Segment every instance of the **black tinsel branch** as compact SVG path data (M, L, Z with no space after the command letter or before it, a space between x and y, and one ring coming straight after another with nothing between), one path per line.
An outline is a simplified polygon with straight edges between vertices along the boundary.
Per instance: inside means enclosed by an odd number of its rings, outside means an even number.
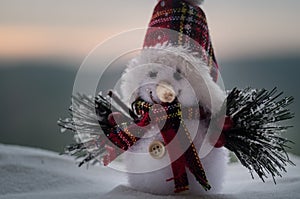
M107 145L106 141L107 139L103 132L103 128L109 128L105 126L107 123L105 120L111 112L111 105L108 99L101 96L101 94L96 97L96 98L84 95L79 94L72 97L72 105L69 109L70 114L70 118L62 119L58 120L58 125L61 126L62 131L69 130L73 132L76 143L70 145L65 147L64 153L70 155L74 156L78 159L81 159L79 166L83 165L85 163L90 163L94 164L100 161L103 156L106 155L105 145ZM99 126L100 120L102 122ZM96 113L96 107L97 111L98 115Z
M290 112L287 108L293 101L293 97L290 97L279 99L282 93L278 93L276 88L270 91L263 89L260 90L248 88L241 90L236 88L229 92L226 103L227 107L226 112L227 116L230 116L233 122L233 128L224 132L225 138L226 140L225 147L234 152L242 164L244 166L249 169L253 178L253 172L254 170L263 181L270 174L276 184L275 177L277 176L281 176L280 172L286 172L285 167L289 164L293 165L286 152L286 148L292 142L280 136L291 126L286 126L281 123L284 121L293 118L294 114Z

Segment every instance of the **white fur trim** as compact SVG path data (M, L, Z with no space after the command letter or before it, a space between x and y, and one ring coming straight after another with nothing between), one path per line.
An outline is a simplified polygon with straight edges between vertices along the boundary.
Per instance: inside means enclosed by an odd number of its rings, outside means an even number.
M166 81L172 85L177 95L179 100L183 105L188 106L194 105L198 102L210 108L213 114L217 113L220 109L226 97L225 92L215 83L210 75L209 68L200 58L186 48L184 47L175 47L171 45L159 45L143 49L139 55L130 61L126 70L121 79L122 82L121 87L122 93L124 100L131 104L133 98L140 96L145 100L151 102L149 95L149 91L153 91L153 97L155 100L159 100L157 96L155 96L155 86L161 81ZM183 76L182 80L178 80L174 79L174 73L178 68ZM151 71L156 72L158 76L154 79L148 76Z

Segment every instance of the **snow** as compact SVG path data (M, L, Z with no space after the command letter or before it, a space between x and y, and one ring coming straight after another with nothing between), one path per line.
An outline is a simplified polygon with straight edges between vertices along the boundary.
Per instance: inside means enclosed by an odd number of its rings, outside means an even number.
M140 198L149 199L160 199L165 198L169 199L178 198L200 198L197 196L193 196L186 194L182 194L175 196L160 196L136 191L126 186L126 174L107 168L100 166L92 166L86 169L86 167L80 168L77 167L72 157L61 156L56 153L38 149L0 144L0 199L54 199L109 199L107 198L116 199L120 198L125 199L136 199ZM277 179L277 185L274 184L272 179L267 180L265 184L256 177L253 181L248 171L239 164L229 164L228 170L222 194L199 197L209 199L214 198L218 199L241 198L260 198L264 199L271 198L300 198L300 167L288 167L288 171L283 177ZM292 155L291 158L298 166L300 163L300 158Z

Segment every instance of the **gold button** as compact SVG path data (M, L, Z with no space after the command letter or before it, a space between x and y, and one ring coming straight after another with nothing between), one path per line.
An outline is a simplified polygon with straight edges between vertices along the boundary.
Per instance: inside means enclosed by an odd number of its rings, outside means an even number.
M155 159L160 159L164 156L166 152L165 147L163 143L159 141L153 141L149 146L149 152L151 156Z

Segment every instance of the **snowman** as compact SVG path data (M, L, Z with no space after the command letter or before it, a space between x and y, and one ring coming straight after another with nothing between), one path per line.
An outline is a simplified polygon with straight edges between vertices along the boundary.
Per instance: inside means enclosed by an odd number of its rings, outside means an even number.
M136 190L155 194L168 195L176 193L188 193L196 195L215 193L219 193L222 188L228 157L228 149L234 153L243 165L251 171L255 171L262 180L269 173L273 178L280 175L280 171L285 171L286 162L292 164L287 155L285 149L287 140L283 139L278 135L288 128L277 123L283 120L289 119L294 116L285 107L293 101L292 97L278 101L274 101L275 89L269 92L265 90L247 89L243 90L233 89L229 94L224 92L217 83L218 77L218 66L214 53L205 14L199 6L202 1L196 0L159 0L155 8L146 33L143 48L128 64L121 78L120 95L110 91L108 97L103 97L101 93L93 99L82 95L73 98L73 103L71 110L73 118L59 121L59 125L66 129L74 131L77 144L67 146L66 153L84 158L80 164L96 161L109 165L120 155L127 171L129 185ZM112 99L118 104L119 109L111 104Z
M130 63L122 78L122 88L124 99L131 104L137 99L142 102L151 106L156 106L158 110L164 110L178 104L186 109L190 109L195 112L199 113L198 117L188 118L184 118L184 124L188 131L193 137L193 143L198 153L207 134L207 130L210 117L218 113L225 98L225 94L213 80L209 72L208 66L199 58L190 56L190 50L165 44L142 50L144 51ZM151 121L140 140L135 143L125 154L124 160L128 170L129 182L133 188L141 191L159 194L171 194L174 190L174 186L172 182L166 180L173 177L172 166L171 162L178 157L170 159L172 148L167 146L166 139L162 135L163 124L160 126L155 123L155 118L151 118ZM213 148L210 152L200 160L205 171L208 182L212 188L209 192L216 192L220 191L224 176L227 160L227 153L225 148ZM188 187L186 183L184 186L176 185L175 193L188 190L192 193L200 193L204 191L193 175L188 170L187 175ZM179 123L176 119L166 120L162 123ZM184 133L183 131L178 131L177 134ZM200 109L205 110L201 115ZM174 155L181 156L180 152ZM166 110L165 115L169 115Z
M121 88L123 100L130 104L137 99L144 101L150 105L171 106L178 103L183 107L198 107L198 111L203 109L210 114L203 114L191 119L184 118L184 124L193 138L192 142L198 154L207 133L209 117L219 113L225 97L225 93L216 83L217 64L214 57L204 13L198 5L199 1L186 1L160 0L156 6L145 38L144 47L138 56L131 60L121 79ZM170 194L174 192L174 184L170 181L175 181L175 192L189 191L194 194L204 193L206 188L202 188L190 168L186 171L187 179L178 179L189 183L177 183L175 174L177 167L171 164L171 150L161 132L161 128L154 124L145 134L128 152L124 160L129 172L128 173L129 184L135 189L145 192L160 194ZM211 188L209 192L219 192L222 186L227 160L227 153L225 148L214 148L200 160L206 175L206 179ZM132 168L143 172L131 173ZM180 154L175 154L174 159L179 158ZM163 121L172 123L176 121ZM144 154L139 156L133 154Z

